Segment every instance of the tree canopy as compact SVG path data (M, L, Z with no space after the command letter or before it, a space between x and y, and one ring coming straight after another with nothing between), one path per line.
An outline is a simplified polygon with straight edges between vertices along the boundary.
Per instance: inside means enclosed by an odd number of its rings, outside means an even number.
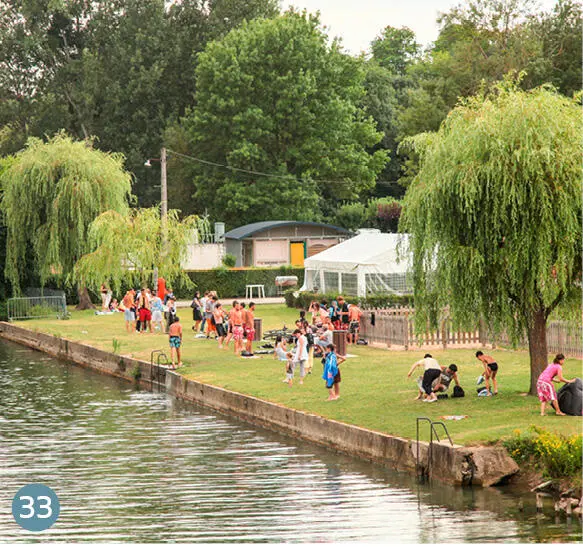
M208 221L195 216L190 216L180 221L176 210L169 210L164 227L157 207L147 209L133 209L127 214L111 211L104 212L91 223L88 236L90 251L78 260L74 269L74 278L85 283L97 291L102 283L107 282L114 290L119 291L122 284L133 286L142 286L150 284L155 269L170 283L189 287L193 284L181 266L189 243L198 243L201 234L209 231Z
M28 141L26 148L15 156L1 176L3 195L1 206L7 230L5 275L17 293L20 288L20 282L25 273L26 254L32 252L37 273L43 286L51 276L59 274L66 278L72 272L75 262L89 250L88 235L89 226L98 215L107 210L113 210L122 213L127 211L131 188L131 175L123 169L123 157L118 154L110 154L93 149L90 142L77 142L62 133L46 142L33 138Z
M230 225L239 224L243 215L247 222L278 218L313 219L330 210L340 200L354 198L374 186L375 177L385 164L387 154L381 150L370 154L366 149L375 145L382 137L360 105L364 92L362 62L342 53L336 43L328 44L317 17L290 11L278 18L252 21L229 33L223 40L212 42L198 60L195 105L182 122L190 143L190 153L205 160L238 169L273 174L280 178L266 177L200 163L196 169L195 195L200 207L207 207L212 217L225 219Z
M464 100L449 114L435 136L425 140L427 148L422 155L421 168L405 196L401 229L410 233L414 260L415 307L421 318L434 306L449 306L452 317L460 324L473 327L482 316L493 330L508 329L516 335L527 331L531 357L531 393L535 388L536 379L547 363L546 322L549 315L566 297L576 281L581 281L581 221L582 207L581 156L582 152L580 107L575 100L563 96L548 86L525 92L517 89L516 84L507 80L492 92Z

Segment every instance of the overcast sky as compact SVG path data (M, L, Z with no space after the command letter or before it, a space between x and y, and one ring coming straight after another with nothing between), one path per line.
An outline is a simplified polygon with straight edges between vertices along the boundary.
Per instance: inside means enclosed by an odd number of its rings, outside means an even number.
M328 27L328 35L342 37L342 43L347 50L355 54L368 49L370 43L380 32L386 26L400 27L405 26L413 30L419 43L426 45L435 40L438 34L438 27L436 21L439 12L446 12L452 7L459 4L461 0L291 0L282 0L281 4L284 11L291 5L313 12L320 11L322 24ZM547 11L555 5L557 0L537 0L542 11Z

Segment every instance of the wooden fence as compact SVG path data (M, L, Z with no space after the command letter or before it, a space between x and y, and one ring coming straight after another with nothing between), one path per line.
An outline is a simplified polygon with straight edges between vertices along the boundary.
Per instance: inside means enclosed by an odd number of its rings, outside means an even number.
M420 334L415 332L414 315L414 310L410 308L391 308L389 309L374 309L364 310L361 322L360 337L366 339L369 343L380 344L399 349L438 348L442 349L453 348L477 348L489 345L512 346L511 340L504 334L495 338L489 335L483 325L473 331L454 330L450 319L443 320L437 330L428 328ZM553 321L547 325L547 344L549 353L557 353L561 352L572 357L583 357L583 339L581 326L571 322L563 321ZM527 347L525 342L521 347Z

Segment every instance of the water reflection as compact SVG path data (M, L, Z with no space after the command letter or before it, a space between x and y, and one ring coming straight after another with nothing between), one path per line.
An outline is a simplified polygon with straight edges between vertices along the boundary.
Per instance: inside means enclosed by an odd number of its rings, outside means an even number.
M136 391L129 384L61 363L15 345L0 343L0 537L2 541L75 541L194 542L198 541L247 542L392 541L420 543L514 541L579 539L580 526L537 519L532 512L519 515L514 497L497 490L474 490L419 485L409 476L291 440L162 395ZM42 482L54 488L61 500L61 517L55 526L41 535L23 532L10 516L10 500L19 487L30 482Z

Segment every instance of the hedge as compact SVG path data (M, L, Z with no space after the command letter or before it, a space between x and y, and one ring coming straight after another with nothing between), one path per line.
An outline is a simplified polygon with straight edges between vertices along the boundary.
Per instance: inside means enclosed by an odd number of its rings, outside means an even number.
M360 307L364 309L377 308L383 308L399 306L413 306L413 299L412 295L407 295L401 296L393 294L387 294L383 295L376 295L363 298L346 296L346 300L350 302L357 302ZM292 290L287 290L284 295L287 306L293 308L308 309L311 302L316 301L320 302L323 301L330 302L338 298L338 293L328 294L319 294L311 292L299 292Z
M215 290L220 298L230 298L241 297L245 295L246 285L256 284L264 285L265 297L276 296L278 289L275 285L275 278L279 276L289 276L294 275L298 277L297 289L303 285L304 269L284 266L277 268L259 268L239 269L217 268L211 270L189 271L185 272L196 285L196 289L202 293L207 290ZM192 299L192 291L182 288L174 287L174 292L178 299Z

